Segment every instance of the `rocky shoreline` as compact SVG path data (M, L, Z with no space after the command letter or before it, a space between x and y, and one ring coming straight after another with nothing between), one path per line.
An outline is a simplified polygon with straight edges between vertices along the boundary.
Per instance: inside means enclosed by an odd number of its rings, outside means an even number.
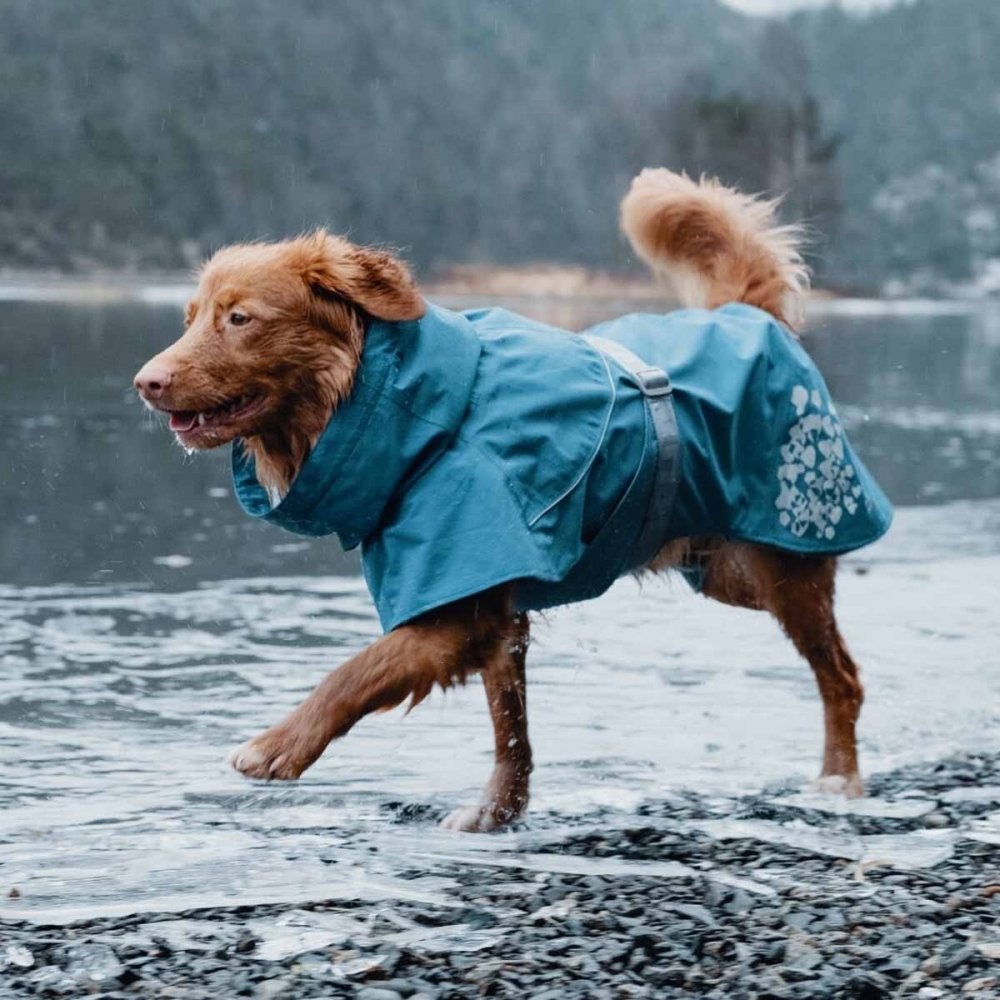
M970 755L908 767L870 780L871 799L852 805L786 790L720 801L691 795L645 806L624 820L620 814L547 840L547 818L533 819L528 831L537 840L526 852L483 854L481 862L456 861L449 875L451 906L334 900L300 905L245 906L104 918L57 926L0 920L0 997L70 996L194 998L215 997L305 998L354 997L364 1000L411 998L520 997L545 1000L585 997L702 997L743 1000L1000 997L1000 755ZM424 810L401 810L391 818L416 826L433 820Z

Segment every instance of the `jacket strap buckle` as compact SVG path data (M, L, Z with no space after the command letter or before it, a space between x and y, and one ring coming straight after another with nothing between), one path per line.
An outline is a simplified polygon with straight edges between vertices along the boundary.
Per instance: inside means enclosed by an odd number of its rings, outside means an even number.
M633 550L637 554L636 565L643 565L653 558L666 539L679 481L680 469L680 443L678 426L671 396L673 387L665 370L650 365L618 342L592 335L585 335L585 339L599 351L615 361L634 378L645 398L657 444L657 464L653 486L642 527Z
M661 369L654 366L631 371L638 383L639 387L645 396L654 398L669 395L672 391L672 386L668 375Z

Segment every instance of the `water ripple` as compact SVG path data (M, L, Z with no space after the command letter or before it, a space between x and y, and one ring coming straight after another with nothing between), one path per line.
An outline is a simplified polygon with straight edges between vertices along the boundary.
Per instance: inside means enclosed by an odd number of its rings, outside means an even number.
M628 822L641 804L693 788L719 802L716 832L812 846L823 853L933 860L951 844L838 842L834 834L766 823L734 826L725 817L731 797L748 790L805 785L820 757L820 710L808 671L767 616L713 606L674 582L620 582L602 601L561 610L538 624L530 660L529 693L537 767L531 816L520 831L483 839L440 831L435 823L452 806L475 797L490 768L491 732L480 685L433 697L409 717L400 710L365 720L295 785L247 783L222 763L229 748L280 718L330 669L379 633L362 581L339 576L219 581L175 593L123 586L0 588L0 754L0 836L5 884L19 887L21 899L4 901L3 913L48 919L228 903L421 896L446 901L454 860L509 867L588 865L557 858L559 839L589 826ZM839 590L843 626L866 671L869 695L860 732L868 771L980 745L1000 717L1000 677L982 668L1000 643L1000 622L985 610L1000 603L998 557L919 560L906 546L921 534L920 511L903 513L901 531L862 562L848 562Z

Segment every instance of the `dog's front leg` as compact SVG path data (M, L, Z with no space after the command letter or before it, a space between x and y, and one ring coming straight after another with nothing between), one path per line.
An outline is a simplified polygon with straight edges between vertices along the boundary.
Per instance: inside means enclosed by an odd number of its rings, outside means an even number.
M231 765L248 777L287 780L296 779L320 756L332 739L345 735L356 722L371 712L389 710L411 696L413 705L424 699L435 683L443 687L464 681L468 673L484 669L508 647L512 615L508 588L499 588L441 608L387 634L328 675L301 704L280 723L240 747L230 756Z
M483 679L495 733L495 767L479 804L456 809L442 823L446 828L471 832L486 832L511 823L523 813L528 803L532 755L527 732L525 661L529 634L528 616L521 614L515 619L514 634L483 671Z

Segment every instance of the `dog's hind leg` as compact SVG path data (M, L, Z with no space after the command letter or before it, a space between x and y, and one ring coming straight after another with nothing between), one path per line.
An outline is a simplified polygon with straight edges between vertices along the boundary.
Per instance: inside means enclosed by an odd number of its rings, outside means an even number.
M706 595L730 604L770 611L813 669L824 705L825 745L820 785L856 798L864 793L858 767L855 728L864 696L858 668L839 633L834 611L834 584L837 561L830 557L804 556L749 544L723 543L707 560L704 583Z
M456 809L442 823L446 828L471 832L486 832L508 824L518 818L525 811L529 796L529 778L532 768L532 755L527 728L525 662L529 636L529 626L526 614L515 617L514 634L482 674L494 730L495 742L495 767L479 804Z
M247 777L288 780L298 778L322 753L332 740L346 734L355 723L369 713L391 709L411 697L411 707L421 701L436 683L445 688L464 681L469 673L486 669L502 658L511 638L511 623L515 618L507 588L498 588L438 609L393 630L329 674L298 707L280 723L240 747L230 756L230 763Z

